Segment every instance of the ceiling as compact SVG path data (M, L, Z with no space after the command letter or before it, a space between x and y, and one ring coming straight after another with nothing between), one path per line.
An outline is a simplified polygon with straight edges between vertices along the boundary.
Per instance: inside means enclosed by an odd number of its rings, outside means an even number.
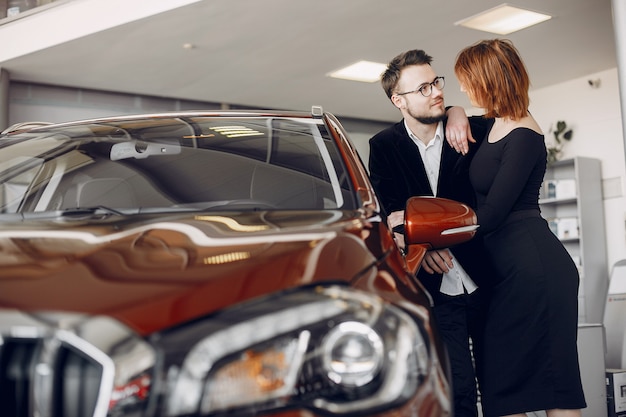
M203 0L197 2L4 60L0 59L0 66L9 72L11 80L240 105L264 108L307 110L316 104L338 116L381 121L396 121L400 113L389 101L378 83L364 83L328 78L327 73L360 60L387 62L400 52L410 49L423 49L434 57L433 67L438 74L446 76L445 103L470 107L467 98L460 91L453 72L454 60L460 49L482 39L493 38L497 35L455 26L455 22L501 4L498 0L231 0ZM532 88L540 88L617 67L611 0L517 0L508 4L550 14L554 19L507 36L520 50L531 76ZM65 29L57 26L53 31L40 29L33 36L45 37ZM0 44L13 41L0 32Z

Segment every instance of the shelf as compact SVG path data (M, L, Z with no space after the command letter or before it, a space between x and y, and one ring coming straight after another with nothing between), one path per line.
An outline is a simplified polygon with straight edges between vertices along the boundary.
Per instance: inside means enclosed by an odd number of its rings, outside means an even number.
M570 254L577 265L581 282L579 289L579 323L602 323L604 307L606 301L608 284L604 214L602 191L601 162L596 158L576 157L571 159L561 160L548 165L540 195L539 205L543 216L549 223L551 229Z

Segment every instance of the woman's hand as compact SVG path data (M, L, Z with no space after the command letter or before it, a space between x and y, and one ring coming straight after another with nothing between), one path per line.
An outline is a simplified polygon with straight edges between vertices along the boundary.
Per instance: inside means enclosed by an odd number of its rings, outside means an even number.
M469 147L469 142L475 143L476 142L472 135L468 119L464 109L458 106L453 106L447 110L447 120L445 136L449 144L458 152L462 153L463 155L467 154Z

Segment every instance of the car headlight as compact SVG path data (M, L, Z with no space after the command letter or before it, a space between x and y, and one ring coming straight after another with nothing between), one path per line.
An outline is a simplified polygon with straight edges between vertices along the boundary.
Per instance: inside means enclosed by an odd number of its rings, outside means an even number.
M382 366L384 358L384 346L381 338L375 330L363 323L351 321L341 323L334 328L330 330L323 343L323 367L328 377L334 382L349 387L359 387L365 385L373 380Z
M167 411L170 416L193 414L236 414L299 407L339 414L384 408L407 399L414 393L430 368L429 349L415 320L409 314L375 296L345 287L334 286L307 288L254 301L165 334L159 343L166 353L166 365L168 369Z

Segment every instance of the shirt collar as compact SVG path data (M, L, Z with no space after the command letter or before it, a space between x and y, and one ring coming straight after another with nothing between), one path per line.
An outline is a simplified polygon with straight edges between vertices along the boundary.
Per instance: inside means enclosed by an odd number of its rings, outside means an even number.
M410 129L405 118L404 122L404 126L409 136L418 146L427 147L432 146L438 143L442 140L443 136L443 122L438 122L434 137L430 139L426 146L417 136L416 137Z

